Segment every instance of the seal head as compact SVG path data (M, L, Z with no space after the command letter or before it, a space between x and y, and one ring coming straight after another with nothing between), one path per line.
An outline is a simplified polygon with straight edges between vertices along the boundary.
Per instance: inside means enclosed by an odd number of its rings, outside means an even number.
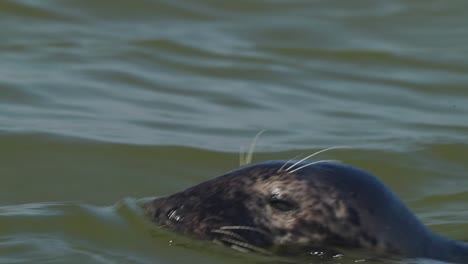
M237 249L267 253L284 254L294 254L312 252L332 253L340 249L363 248L381 252L416 257L423 257L459 261L458 258L468 261L468 246L459 242L450 241L431 232L419 221L393 192L374 176L360 169L350 166L331 162L299 163L280 161L270 161L245 166L172 195L156 199L143 205L147 214L151 220L157 224L198 238L211 240ZM457 255L456 259L449 255Z

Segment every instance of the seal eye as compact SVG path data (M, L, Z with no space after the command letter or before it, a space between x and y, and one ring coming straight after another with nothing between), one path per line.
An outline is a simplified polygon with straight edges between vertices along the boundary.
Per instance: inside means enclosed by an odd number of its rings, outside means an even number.
M290 212L296 210L298 207L294 202L282 199L278 197L271 197L269 201L270 206L277 210L284 212Z

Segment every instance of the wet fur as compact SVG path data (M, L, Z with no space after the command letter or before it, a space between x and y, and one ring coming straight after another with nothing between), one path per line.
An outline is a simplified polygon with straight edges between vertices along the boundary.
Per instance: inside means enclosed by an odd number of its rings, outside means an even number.
M312 163L301 161L272 161L248 165L170 196L157 199L145 204L146 214L157 224L198 238L211 240L240 250L255 251L267 254L296 254L319 249L324 251L345 248L364 248L386 253L396 254L411 257L423 257L462 263L468 263L468 246L459 242L448 240L431 232L416 218L393 192L374 176L360 169L351 166L325 161Z

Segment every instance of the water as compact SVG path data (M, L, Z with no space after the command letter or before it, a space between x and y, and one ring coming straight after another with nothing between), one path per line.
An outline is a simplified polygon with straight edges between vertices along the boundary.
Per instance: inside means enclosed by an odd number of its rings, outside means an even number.
M320 158L339 159L372 172L388 184L430 228L451 238L468 240L467 176L468 90L468 3L464 1L275 1L253 0L246 1L176 0L95 1L3 0L0 4L0 233L0 263L207 263L272 262L259 256L231 252L152 228L142 216L137 204L138 199L172 193L232 169L238 165L240 147L245 148L259 130L267 130L260 139L254 160L285 159L332 146L345 145L353 148L325 153ZM365 257L352 255L331 263L352 263ZM431 263L430 261L388 260L383 263Z

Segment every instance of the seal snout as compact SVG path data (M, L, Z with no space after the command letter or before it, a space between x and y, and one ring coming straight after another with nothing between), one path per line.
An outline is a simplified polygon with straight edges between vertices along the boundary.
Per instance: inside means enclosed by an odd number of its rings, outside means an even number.
M173 203L169 200L163 197L164 198L159 198L144 204L143 207L145 210L145 214L153 220L154 222L162 224L169 224L170 221L176 223L181 221L182 219L180 212L183 207L175 203Z

